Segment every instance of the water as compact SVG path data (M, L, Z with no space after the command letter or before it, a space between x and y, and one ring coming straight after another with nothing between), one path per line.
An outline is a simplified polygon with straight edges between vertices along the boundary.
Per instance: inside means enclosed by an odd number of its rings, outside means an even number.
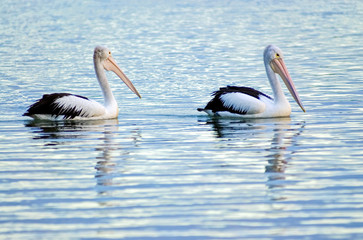
M363 239L363 123L362 119L363 5L361 1L265 1L55 1L7 1L1 4L0 45L1 110L0 123L0 239L95 239L100 238L137 239ZM263 48L269 44L279 45L285 55L285 61L307 111L303 113L289 95L293 110L291 118L246 121L235 119L211 119L195 110L206 104L212 91L228 84L251 86L271 95L262 60ZM141 101L112 74L108 75L121 111L118 120L83 122L34 122L21 116L28 106L44 93L70 91L102 102L101 93L95 79L92 60L93 48L98 44L108 46L120 66L142 95Z

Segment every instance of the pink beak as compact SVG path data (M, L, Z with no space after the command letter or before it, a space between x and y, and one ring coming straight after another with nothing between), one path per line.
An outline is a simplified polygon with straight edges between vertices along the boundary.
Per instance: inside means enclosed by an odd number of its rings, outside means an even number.
M291 78L284 62L282 58L276 58L271 61L272 69L278 74L279 74L282 79L293 97L297 103L304 112L306 112L303 106L297 91Z
M122 71L116 63L112 56L109 56L104 62L104 68L109 71L113 71L130 89L132 91L140 98L141 98L141 96L136 89L132 83L128 78Z

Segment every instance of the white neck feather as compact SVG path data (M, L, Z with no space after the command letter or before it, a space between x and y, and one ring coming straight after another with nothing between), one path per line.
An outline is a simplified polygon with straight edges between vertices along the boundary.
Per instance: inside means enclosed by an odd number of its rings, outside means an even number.
M117 103L110 87L107 79L106 74L101 62L100 63L99 59L95 59L94 62L95 70L97 78L103 94L105 105L106 108L115 108L115 105L117 109Z
M277 102L286 101L287 103L287 100L284 94L279 80L276 75L276 74L272 69L269 63L265 61L265 63L266 73L270 83L270 84L273 91L275 104Z

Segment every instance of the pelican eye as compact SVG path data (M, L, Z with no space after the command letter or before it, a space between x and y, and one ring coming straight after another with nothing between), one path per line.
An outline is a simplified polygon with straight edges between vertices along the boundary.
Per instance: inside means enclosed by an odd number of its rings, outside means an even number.
M280 56L279 52L278 54L277 52L275 55L276 58L279 58Z
M109 55L111 55L111 51L109 51Z

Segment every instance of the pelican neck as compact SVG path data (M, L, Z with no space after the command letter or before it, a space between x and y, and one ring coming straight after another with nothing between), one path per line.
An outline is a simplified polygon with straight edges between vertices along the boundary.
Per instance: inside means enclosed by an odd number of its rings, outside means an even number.
M105 71L100 60L96 59L94 59L95 70L97 78L103 94L105 105L107 107L117 105L116 101L109 84L108 81Z
M266 71L267 76L270 83L270 85L273 91L274 97L274 101L276 102L283 101L287 101L286 97L282 89L281 84L276 74L272 69L269 63L265 61L265 65Z

